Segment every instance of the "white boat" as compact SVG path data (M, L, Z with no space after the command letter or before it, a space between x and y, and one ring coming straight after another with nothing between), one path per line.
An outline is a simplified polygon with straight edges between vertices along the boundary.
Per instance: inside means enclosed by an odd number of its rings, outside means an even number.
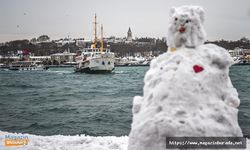
M229 50L229 54L230 54L234 61L234 64L242 63L244 59L244 51L242 49L238 48L234 49L236 50Z
M27 71L36 70L47 70L48 68L48 67L43 65L41 61L17 61L15 62L14 62L10 65L9 70Z
M95 23L94 21L95 29L95 38L93 43L91 46L91 48L86 48L82 50L80 55L75 58L77 63L75 70L75 72L94 73L110 73L114 70L115 66L114 64L115 62L115 57L114 53L110 52L110 49L104 49L103 39L103 28L101 25L101 46L100 48L96 48L97 43L97 39L96 32L97 34L96 27L96 14L95 16Z
M114 63L114 53L110 52L109 48L102 51L98 48L85 48L82 52L80 56L78 56L75 58L77 63L75 70L76 72L93 73L111 73L114 69L115 68Z

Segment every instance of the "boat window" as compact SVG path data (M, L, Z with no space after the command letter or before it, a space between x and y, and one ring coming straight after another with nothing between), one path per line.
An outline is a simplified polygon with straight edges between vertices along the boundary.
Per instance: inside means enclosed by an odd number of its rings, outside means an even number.
M85 54L84 57L86 58L91 56L91 54L89 53L87 54Z

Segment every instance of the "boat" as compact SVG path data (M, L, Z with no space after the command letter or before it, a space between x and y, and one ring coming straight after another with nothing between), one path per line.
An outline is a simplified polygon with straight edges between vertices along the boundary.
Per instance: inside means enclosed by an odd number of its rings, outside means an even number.
M236 48L235 50L229 50L229 52L234 61L234 65L250 65L250 61L248 60L250 60L248 55L249 51L248 53L247 51L240 48Z
M116 58L115 61L116 59L115 64L115 66L119 67L132 66L149 66L151 61L151 59L145 58L141 56L139 57L128 56L130 57Z
M5 64L0 63L0 70L4 70L9 68L9 66Z
M26 71L37 70L47 70L48 68L48 67L43 65L41 61L15 61L17 62L13 62L9 67L9 70Z
M109 50L111 49L105 48L104 49L103 38L103 26L101 26L101 47L99 48L97 48L97 37L96 32L97 34L96 27L97 23L96 22L96 14L94 23L95 27L95 36L94 41L90 48L85 48L79 52L77 53L79 54L75 59L77 63L76 67L75 68L75 72L90 73L94 74L97 73L110 73L114 70L115 66L114 64L115 62L115 57L114 53Z
M81 55L76 57L76 61L78 64L76 65L75 72L94 73L111 73L114 69L114 53L110 52L109 48L104 51L100 51L100 49L96 48L87 48L82 51Z

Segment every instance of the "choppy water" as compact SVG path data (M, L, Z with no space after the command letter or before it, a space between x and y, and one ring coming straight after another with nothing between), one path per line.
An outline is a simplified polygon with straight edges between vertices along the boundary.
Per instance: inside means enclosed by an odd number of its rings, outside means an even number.
M82 134L93 135L128 135L132 118L131 110L132 104L132 100L135 95L142 95L143 83L143 78L145 73L149 67L119 67L111 74L99 75L79 74L73 73L73 68L53 68L48 71L38 72L0 71L0 131L28 133L42 135L53 135L57 134L70 135ZM250 66L233 66L230 73L233 83L238 90L241 99L241 103L239 117L240 124L245 135L250 135Z

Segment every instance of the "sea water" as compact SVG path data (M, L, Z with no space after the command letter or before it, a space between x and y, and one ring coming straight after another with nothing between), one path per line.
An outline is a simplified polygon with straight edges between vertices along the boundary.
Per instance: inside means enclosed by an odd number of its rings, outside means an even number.
M47 71L12 71L0 70L0 130L3 131L41 135L55 135L59 134L66 135L72 135L83 134L95 136L106 136L110 135L119 136L129 134L132 115L131 110L133 97L136 95L142 95L143 89L143 79L148 67L117 67L112 74L86 74L74 73L73 68L52 68ZM232 66L230 70L230 76L234 86L237 88L241 102L239 109L239 122L245 136L250 134L250 66Z

